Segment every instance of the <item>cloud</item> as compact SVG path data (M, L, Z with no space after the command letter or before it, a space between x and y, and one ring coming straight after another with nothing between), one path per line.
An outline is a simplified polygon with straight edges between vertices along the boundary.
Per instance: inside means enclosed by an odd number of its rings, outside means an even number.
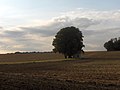
M5 32L4 30L4 37L16 38L24 36L26 33L22 31L10 31L6 30Z
M104 46L103 46L105 42L111 39L111 38L120 37L119 35L120 31L120 28L107 28L109 29L99 30L85 30L83 31L84 35L84 42L86 46L87 49L85 50L105 50Z
M69 26L73 26L77 27L82 31L84 38L85 50L105 50L103 46L103 44L111 38L118 37L119 37L120 29L120 10L104 11L93 10L85 9L78 9L76 10L64 13L62 13L62 15L55 17L54 17L50 20L46 21L46 24L39 25L39 20L36 21L38 22L36 25L33 23L26 25L28 26L22 25L20 27L20 25L13 27L15 28L9 29L7 27L7 29L2 26L0 28L1 32L0 33L0 38L3 38L0 41L1 46L0 47L1 51L11 52L18 51L48 51L52 50L52 42L53 38L58 31L62 28ZM40 21L41 23L41 20Z
M0 30L4 28L2 27L0 27Z
M52 30L51 31L50 27L48 31L48 27L40 27L36 26L38 27L20 27L20 29L24 30L24 31L29 33L30 34L35 34L41 36L45 36L45 37L49 36L53 36L55 33L54 29Z
M53 18L49 24L44 26L36 26L30 27L32 26L28 27L18 27L22 30L28 32L31 34L36 34L47 37L55 35L60 29L66 27L70 26L74 26L78 27L82 29L88 28L90 26L98 24L98 22L91 19L85 18L78 18L80 17L72 19L68 17L55 17L57 18Z

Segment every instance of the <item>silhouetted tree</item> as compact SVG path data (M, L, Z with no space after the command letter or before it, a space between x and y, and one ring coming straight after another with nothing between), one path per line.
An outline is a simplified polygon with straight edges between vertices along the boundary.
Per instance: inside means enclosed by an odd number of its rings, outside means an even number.
M119 39L115 38L113 39L112 39L105 43L104 46L107 50L108 51L120 51L120 37Z
M104 44L104 46L107 50L108 51L114 51L114 44L112 39L110 40Z
M58 52L64 54L65 58L68 58L66 57L70 58L75 54L79 53L79 51L80 53L83 47L84 47L83 42L83 38L81 30L80 32L78 28L71 26L73 27L67 27L60 30L55 37L52 44L54 47L53 51L56 52Z
M115 40L114 45L115 51L120 51L120 39L116 41Z

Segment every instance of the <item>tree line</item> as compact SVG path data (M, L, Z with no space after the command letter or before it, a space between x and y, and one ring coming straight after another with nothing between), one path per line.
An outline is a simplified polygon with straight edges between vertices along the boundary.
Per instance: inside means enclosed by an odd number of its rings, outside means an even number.
M50 51L46 52L38 52L40 51L36 52L37 51L29 52L23 52L17 51L19 52L9 53L6 54L39 54L50 53L54 53Z

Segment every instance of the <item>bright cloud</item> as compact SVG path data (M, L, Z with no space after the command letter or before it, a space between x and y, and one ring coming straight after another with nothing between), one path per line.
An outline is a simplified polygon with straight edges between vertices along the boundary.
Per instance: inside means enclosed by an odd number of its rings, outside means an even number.
M79 28L83 33L84 38L85 50L105 50L103 46L103 44L111 38L118 37L119 37L120 29L120 10L103 11L84 9L77 9L77 10L66 12L61 14L60 16L54 17L50 20L46 20L44 24L39 24L41 23L41 20L39 20L38 19L36 24L34 23L35 19L31 20L32 21L34 21L24 25L16 25L10 29L7 29L2 26L0 28L1 32L0 34L0 38L2 38L2 40L0 40L1 48L0 46L1 51L11 52L18 51L48 51L52 50L52 42L53 38L58 31L62 28L69 26L75 26ZM40 23L38 22L40 21Z

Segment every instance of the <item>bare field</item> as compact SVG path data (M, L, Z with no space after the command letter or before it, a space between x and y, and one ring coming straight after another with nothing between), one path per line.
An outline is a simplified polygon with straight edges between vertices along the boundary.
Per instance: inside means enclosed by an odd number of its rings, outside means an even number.
M55 61L57 58L57 60L65 58L63 56L63 55L56 53L57 54L53 53L37 53L35 54L0 54L0 62L1 64L5 64L10 63L8 64L17 63L23 63L34 62L38 62L51 61Z
M49 54L48 56L44 55L42 55L46 57L40 58L43 57L39 55L38 54L36 59L34 59L36 55L30 54L29 58L27 55L18 55L16 56L12 55L8 55L6 58L6 55L1 55L0 57L0 61L3 62L2 58L6 64L0 64L0 90L120 90L120 52L88 52L87 51L81 60L63 60L63 56L62 56L58 54ZM15 62L22 62L24 61L28 61L28 63L15 64ZM44 61L42 62L29 62L29 60L32 61ZM6 62L14 62L14 64L10 64ZM47 60L45 63L44 60ZM15 57L14 58L14 59L11 58ZM58 57L58 61L57 59Z

